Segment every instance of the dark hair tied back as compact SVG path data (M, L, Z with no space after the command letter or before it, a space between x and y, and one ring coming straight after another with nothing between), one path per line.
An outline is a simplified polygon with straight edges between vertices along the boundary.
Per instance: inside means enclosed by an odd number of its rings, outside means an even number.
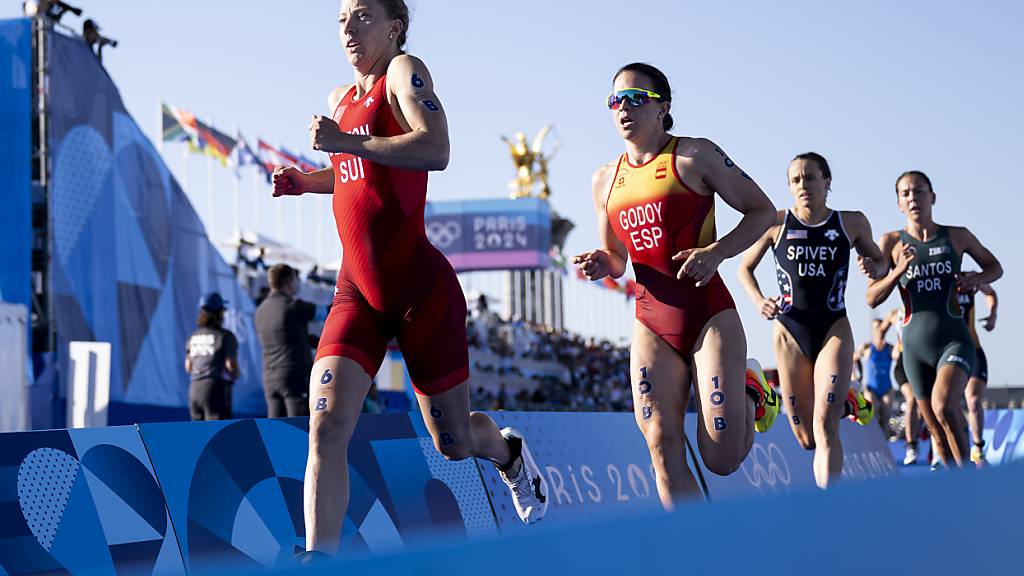
M632 72L644 75L651 81L654 92L658 94L663 102L671 102L672 98L672 91L668 80L665 74L657 68L647 63L635 62L626 65L620 68L613 77L613 83L624 72ZM663 127L666 131L672 128L674 122L670 113L666 113L662 119L662 123Z
M403 50L406 43L410 19L409 10L404 0L377 0L385 10L389 19L394 20L400 20L403 26L398 38L398 48Z
M898 186L899 182L908 177L916 177L924 181L928 186L929 190L934 193L934 189L930 180L928 176L924 173L920 171L916 170L911 170L903 173L897 178L895 185L897 194L899 193Z
M809 151L798 155L794 157L791 163L800 160L815 162L825 179L831 180L832 176L830 168L826 159L821 155L813 151Z

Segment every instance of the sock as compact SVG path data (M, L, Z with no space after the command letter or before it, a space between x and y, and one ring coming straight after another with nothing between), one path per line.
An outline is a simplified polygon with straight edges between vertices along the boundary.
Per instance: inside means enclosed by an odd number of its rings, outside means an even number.
M502 472L509 476L515 476L515 474L510 474L518 461L520 460L522 452L522 441L518 438L509 438L506 440L510 453L510 459L505 465L498 465L495 461L495 466Z

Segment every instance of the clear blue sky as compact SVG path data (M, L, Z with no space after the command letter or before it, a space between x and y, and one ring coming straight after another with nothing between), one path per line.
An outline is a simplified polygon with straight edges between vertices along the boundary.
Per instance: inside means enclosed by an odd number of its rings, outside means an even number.
M429 65L451 123L452 160L446 172L431 175L430 197L437 199L500 197L514 172L499 136L555 123L563 147L551 166L554 207L578 224L567 245L571 253L596 246L597 237L589 190L591 171L623 151L603 102L616 67L638 59L660 66L673 82L676 133L713 138L783 207L791 204L785 180L786 163L797 153L812 149L828 157L834 172L832 206L865 211L877 234L903 226L894 202L893 181L905 169L927 171L938 193L937 221L969 226L1002 261L1007 275L994 286L1003 298L997 332L983 335L994 385L1021 381L1011 372L1017 328L1024 320L1018 298L1024 261L1017 251L1018 168L1023 153L1024 41L1019 29L1024 7L1020 2L670 2L418 0L414 2L409 48ZM121 46L106 53L107 68L120 86L128 108L151 137L157 136L157 104L163 99L227 130L235 128L310 154L305 131L310 115L324 112L329 89L352 78L337 38L337 1L269 2L217 2L188 0L166 3L81 0L82 5ZM242 226L252 227L255 205L262 212L258 227L274 235L280 211L286 238L315 256L336 257L338 250L333 225L316 200L255 202L251 175L242 182ZM721 269L738 303L748 334L750 353L771 363L770 324L757 316L736 280L734 260ZM216 235L224 239L235 227L230 171L214 170ZM200 214L207 217L208 178L205 159L193 158L185 185ZM847 297L856 336L866 340L870 313L863 303L864 280L853 279ZM181 145L168 145L163 155L174 172L183 176ZM728 230L738 218L719 203L719 230ZM762 285L775 290L769 260L758 270ZM0 17L17 17L21 2L6 2Z

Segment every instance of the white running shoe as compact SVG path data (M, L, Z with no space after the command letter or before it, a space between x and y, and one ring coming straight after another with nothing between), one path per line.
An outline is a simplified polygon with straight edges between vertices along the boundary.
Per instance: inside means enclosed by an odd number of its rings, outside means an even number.
M905 457L903 461L903 466L908 466L916 464L918 456L917 447L912 445L907 445Z
M510 490L517 513L524 523L530 524L540 521L545 514L548 506L548 494L546 481L535 462L528 448L524 437L518 430L509 427L501 430L501 435L510 443L519 442L521 446L520 458L521 462L518 473L515 477L510 478L503 472L499 470L500 475Z

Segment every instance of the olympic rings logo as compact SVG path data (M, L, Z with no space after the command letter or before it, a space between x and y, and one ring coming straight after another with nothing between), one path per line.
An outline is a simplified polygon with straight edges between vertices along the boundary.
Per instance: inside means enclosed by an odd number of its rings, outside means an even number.
M788 490L791 478L791 474L785 456L775 443L769 443L767 449L758 443L753 446L747 458L741 465L741 469L748 482L763 494L765 485L775 494L782 488Z
M426 225L426 231L428 238L432 244L441 249L450 247L461 235L461 226L458 221L451 220L449 221L433 221Z

